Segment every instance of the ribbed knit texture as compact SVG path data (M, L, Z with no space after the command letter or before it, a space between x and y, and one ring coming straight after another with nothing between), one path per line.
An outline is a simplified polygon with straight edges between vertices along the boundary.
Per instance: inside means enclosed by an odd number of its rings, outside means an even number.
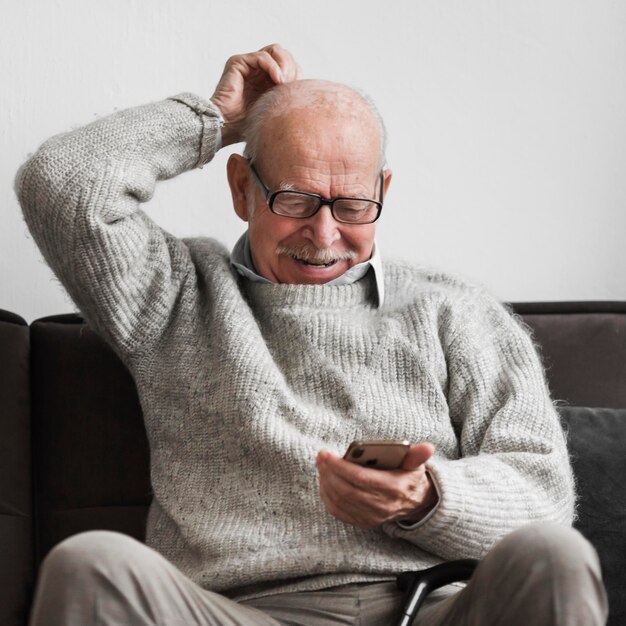
M135 377L149 436L154 497L148 520L147 541L201 586L240 598L295 589L312 589L355 581L388 579L403 570L424 567L452 558L481 557L497 539L528 521L551 520L570 525L574 506L573 483L562 431L547 392L540 363L525 330L490 295L447 276L396 263L385 265L385 305L377 309L371 276L346 286L268 285L248 282L231 269L226 249L211 239L178 240L157 227L139 207L152 196L156 180L172 177L212 159L218 118L210 103L186 96L121 112L45 143L18 174L17 189L27 222L44 255L91 325L109 341ZM438 450L429 467L441 491L441 504L425 525L406 531L394 523L364 531L335 520L320 501L314 458L321 448L342 454L352 439L390 439L433 442Z

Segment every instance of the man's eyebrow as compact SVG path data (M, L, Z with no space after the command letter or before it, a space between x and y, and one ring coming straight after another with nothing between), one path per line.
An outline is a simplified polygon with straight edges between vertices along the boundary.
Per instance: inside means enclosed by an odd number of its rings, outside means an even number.
M278 190L283 191L301 191L297 189L295 185L291 184L292 183L281 182L279 185Z
M299 189L296 185L282 181L279 185L277 191L291 191L303 193L315 193L310 191L306 191ZM371 198L366 194L360 193L355 195L347 196L340 196L343 197L347 197L366 200Z

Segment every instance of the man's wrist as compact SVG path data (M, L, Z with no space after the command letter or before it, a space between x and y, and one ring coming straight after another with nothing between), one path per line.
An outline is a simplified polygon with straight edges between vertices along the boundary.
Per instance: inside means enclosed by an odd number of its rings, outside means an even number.
M194 112L202 122L203 128L198 161L195 167L201 167L213 158L214 154L218 151L223 144L221 136L221 129L224 124L224 120L219 109L212 100L206 100L190 92L185 92L169 98L186 106Z
M438 503L438 499L435 495L434 501L428 504L417 509L413 512L407 517L400 518L398 521L408 525L414 524L419 522L427 516L435 507Z
M220 121L218 150L223 147L242 141L242 132L241 128L242 124L241 122L236 123L230 122L225 118L218 104L214 100L210 99L210 101L218 112L220 113Z
M439 496L438 491L428 470L425 475L429 485L427 496L420 506L413 511L406 517L401 518L396 521L409 525L415 524L421 521L436 507L439 502Z

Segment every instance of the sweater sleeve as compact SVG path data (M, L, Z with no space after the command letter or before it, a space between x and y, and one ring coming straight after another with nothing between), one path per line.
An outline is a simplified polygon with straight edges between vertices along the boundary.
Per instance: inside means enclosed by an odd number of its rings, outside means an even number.
M436 453L427 466L436 481L440 495L439 505L426 522L413 529L402 528L396 524L386 524L384 530L390 535L407 540L444 559L481 558L497 540L520 526L533 521L551 521L570 526L574 515L574 483L563 431L549 395L540 361L528 333L501 305L482 292L475 291L472 297L450 314L452 332L445 348L448 367L448 402L450 417L458 438L458 458L446 458Z
M210 103L190 94L182 94L175 98L119 112L74 131L51 138L21 167L16 180L16 190L28 226L44 257L85 317L120 353L129 354L157 338L164 327L184 282L194 280L194 269L185 244L162 230L139 208L151 198L158 180L171 178L209 161L214 156L221 117L218 110Z

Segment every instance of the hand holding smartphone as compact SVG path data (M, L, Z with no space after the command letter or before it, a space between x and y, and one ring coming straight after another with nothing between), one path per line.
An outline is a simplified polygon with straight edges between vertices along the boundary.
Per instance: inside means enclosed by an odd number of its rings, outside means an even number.
M405 440L358 440L352 442L348 448L343 458L348 461L362 466L376 469L389 470L400 468L410 448L410 442Z

